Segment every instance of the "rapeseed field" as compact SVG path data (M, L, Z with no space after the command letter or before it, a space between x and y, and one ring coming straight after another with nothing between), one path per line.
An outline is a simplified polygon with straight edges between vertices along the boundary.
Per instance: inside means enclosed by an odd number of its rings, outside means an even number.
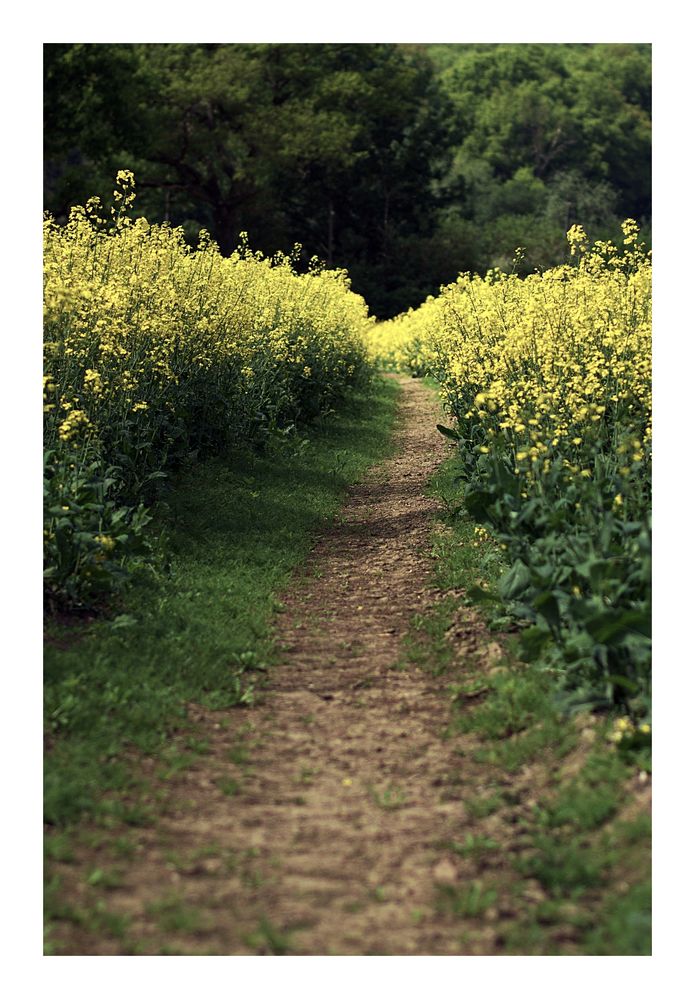
M651 482L652 405L651 388L651 257L640 242L637 224L628 219L622 224L622 247L604 240L591 244L581 225L568 230L568 263L524 277L494 269L483 276L464 274L420 307L368 331L369 355L383 366L435 378L457 429L441 428L456 440L461 463L461 505L493 534L509 560L510 570L500 581L499 593L529 625L522 633L522 646L530 658L539 655L563 677L575 707L628 703L648 714L650 684Z
M314 260L307 273L298 273L292 258L279 254L270 259L250 250L242 233L240 249L225 259L204 230L195 249L187 247L181 229L130 218L136 190L132 172L119 170L110 213L95 199L73 209L64 227L45 219L45 367L44 371L45 459L45 576L49 600L58 606L89 607L113 590L146 555L142 543L148 504L158 480L184 460L244 442L255 445L327 411L368 372L362 333L369 322L366 302L351 291L345 271L321 269Z

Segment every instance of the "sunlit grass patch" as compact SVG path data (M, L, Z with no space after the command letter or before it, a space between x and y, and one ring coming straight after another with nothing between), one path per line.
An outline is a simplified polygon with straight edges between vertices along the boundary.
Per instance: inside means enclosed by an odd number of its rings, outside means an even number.
M389 452L398 385L381 379L307 437L261 455L244 449L207 461L179 478L155 524L165 535L169 562L147 586L136 584L124 595L120 618L127 617L127 626L105 618L74 628L54 622L49 627L45 658L46 723L53 743L46 760L46 815L49 822L60 825L74 820L83 812L107 807L102 794L107 788L117 795L108 807L126 821L138 822L138 802L119 805L116 798L133 799L135 776L122 755L126 748L159 756L162 773L172 775L191 766L205 749L200 735L190 730L187 747L170 737L175 730L191 729L183 706L192 700L214 709L249 704L276 654L270 630L279 592L288 584L292 570L308 553L314 536L335 512L348 484Z

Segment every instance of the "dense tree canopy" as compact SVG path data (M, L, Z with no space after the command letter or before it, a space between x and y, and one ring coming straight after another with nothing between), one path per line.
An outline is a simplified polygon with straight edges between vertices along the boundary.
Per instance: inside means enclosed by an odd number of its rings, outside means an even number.
M620 218L630 215L645 223L650 218L650 47L645 45L410 45L342 44L53 44L45 46L45 207L58 218L95 193L108 199L116 171L125 167L136 172L139 214L181 225L192 241L204 226L228 253L248 231L251 246L270 252L302 243L304 260L317 255L331 266L348 267L354 284L378 316L389 316L419 302L459 272L509 264L518 245L526 248L525 268L554 264L565 253L564 232L574 222L582 222L594 236L612 234Z

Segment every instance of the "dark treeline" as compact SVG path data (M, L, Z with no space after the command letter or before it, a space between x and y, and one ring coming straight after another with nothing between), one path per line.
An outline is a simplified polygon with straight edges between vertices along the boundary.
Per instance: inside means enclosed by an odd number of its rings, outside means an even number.
M45 208L61 221L71 206L97 194L108 202L117 170L134 170L138 195L136 214L182 226L192 242L201 227L208 229L225 253L234 249L243 230L253 248L269 253L301 243L305 260L316 254L330 266L345 267L377 317L388 317L417 304L462 271L510 266L517 246L525 247L524 269L556 264L566 254L564 233L575 221L584 225L592 238L616 237L620 219L634 217L649 231L651 207L651 51L649 45L166 44L51 44L45 46Z

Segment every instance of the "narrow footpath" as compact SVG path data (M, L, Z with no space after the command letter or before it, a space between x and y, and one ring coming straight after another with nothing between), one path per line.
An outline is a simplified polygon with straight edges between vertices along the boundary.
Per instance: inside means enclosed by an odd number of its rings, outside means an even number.
M284 655L251 707L218 712L189 705L189 714L207 748L189 767L163 775L160 761L146 760L144 778L151 783L159 814L156 823L132 831L136 838L110 888L103 936L65 920L56 931L56 945L62 953L385 955L496 954L504 951L498 919L514 916L479 903L479 931L467 936L457 915L439 903L448 886L471 883L490 864L508 866L516 841L514 809L507 811L503 853L471 862L441 849L441 845L499 831L470 805L485 798L490 789L513 783L518 800L532 805L532 767L510 779L475 760L476 736L445 733L452 714L448 678L407 663L401 642L415 616L426 612L438 598L428 584L436 501L427 495L426 483L446 456L447 445L434 429L441 416L435 395L418 381L403 378L394 454L351 490L340 516L319 541L286 595L277 622L277 638ZM113 860L85 840L84 852L63 869L65 898L79 908L91 891L89 871L106 871ZM457 634L463 663L480 666L491 638L472 612ZM520 903L537 901L533 882L527 882ZM119 917L128 926L127 935L117 933Z
M454 746L441 740L449 718L449 704L438 684L416 669L399 669L400 642L414 614L423 611L431 596L426 587L435 501L425 495L426 483L446 455L434 427L441 416L435 397L418 381L402 379L403 394L394 455L352 490L337 525L318 542L296 588L287 596L278 635L286 654L281 668L274 668L263 706L247 714L254 742L252 771L233 801L207 801L185 824L185 834L194 842L204 830L238 850L253 846L268 877L261 887L247 886L229 896L239 914L256 907L273 927L292 928L296 952L311 954L352 954L459 953L460 942L432 913L434 841L459 836L465 817L460 800L449 800L445 790L449 774L462 766Z

